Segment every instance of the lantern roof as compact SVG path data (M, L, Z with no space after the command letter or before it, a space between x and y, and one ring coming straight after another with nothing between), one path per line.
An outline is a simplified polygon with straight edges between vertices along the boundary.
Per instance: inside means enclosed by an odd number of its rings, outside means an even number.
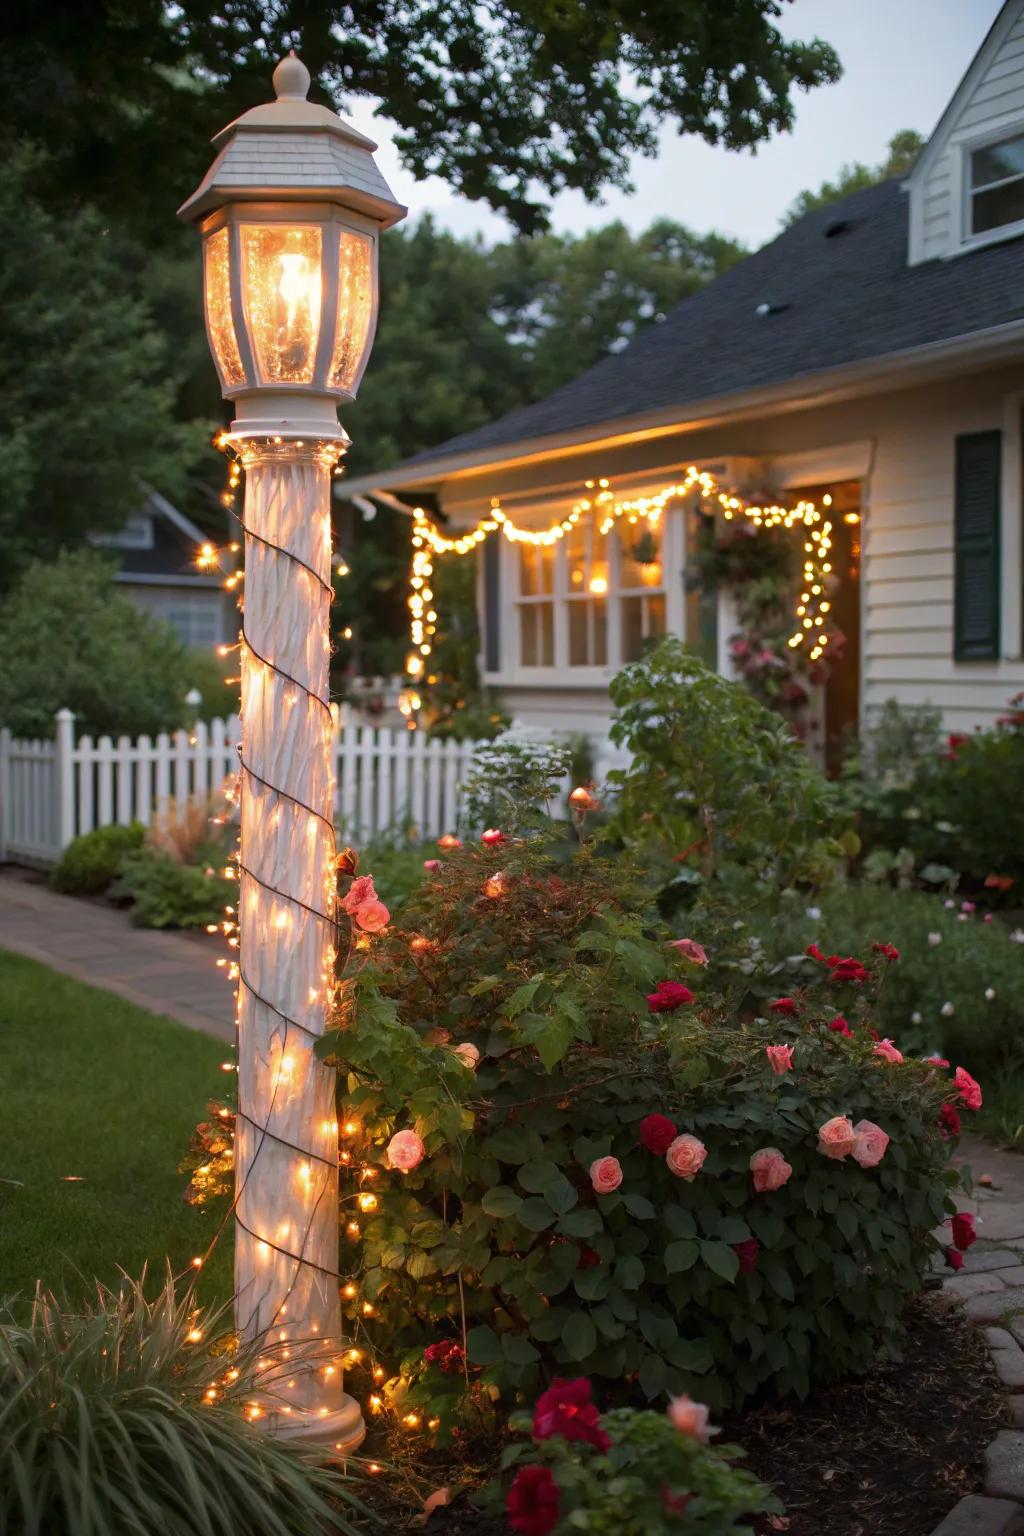
M274 68L273 79L276 99L250 109L213 136L218 155L197 189L178 210L180 218L193 223L228 203L243 201L329 201L367 214L386 228L400 221L408 211L394 197L372 156L378 145L330 109L306 100L311 78L308 70L293 50Z

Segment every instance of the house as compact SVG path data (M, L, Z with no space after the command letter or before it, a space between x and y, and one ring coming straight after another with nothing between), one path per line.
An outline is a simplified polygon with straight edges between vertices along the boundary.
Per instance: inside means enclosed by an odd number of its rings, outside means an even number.
M224 541L224 514L218 517L218 533L202 530L154 488L146 487L143 505L116 532L92 536L91 544L118 552L121 561L115 579L121 592L143 612L170 625L185 645L205 649L236 640L238 625L236 596L224 590L224 576L218 571L199 571L195 560L199 549L212 539L219 547Z
M495 501L521 527L548 529L605 480L615 499L656 494L695 466L739 493L767 486L781 502L832 497L832 616L847 640L819 702L831 743L850 725L862 724L887 700L940 705L950 732L991 724L1023 684L1021 415L1024 402L1024 0L1007 0L906 182L877 185L810 214L631 342L550 396L379 474L338 485L338 496L387 499L440 514L446 536L477 527ZM517 718L539 727L604 735L609 714L608 681L656 633L673 632L729 668L729 593L703 591L694 569L700 514L690 500L669 501L643 552L591 515L548 546L534 547L491 533L478 547L482 676Z

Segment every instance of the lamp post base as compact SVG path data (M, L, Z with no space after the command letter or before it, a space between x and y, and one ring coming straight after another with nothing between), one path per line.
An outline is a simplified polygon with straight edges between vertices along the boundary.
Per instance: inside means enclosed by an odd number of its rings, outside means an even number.
M365 1439L366 1428L359 1405L355 1399L346 1394L342 1397L340 1407L328 1415L305 1413L295 1410L288 1414L270 1413L267 1417L267 1431L280 1440L306 1446L330 1449L342 1456L354 1454Z

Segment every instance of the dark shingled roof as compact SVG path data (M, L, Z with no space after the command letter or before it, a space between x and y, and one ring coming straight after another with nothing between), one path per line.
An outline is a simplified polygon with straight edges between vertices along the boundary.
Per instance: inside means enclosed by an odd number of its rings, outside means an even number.
M1024 318L1024 240L1015 239L976 250L951 260L908 266L908 196L894 180L855 193L812 213L673 310L666 320L647 329L622 352L609 356L544 399L406 460L411 468L460 451L480 450L769 385L1003 325ZM762 304L774 306L771 314L756 314Z

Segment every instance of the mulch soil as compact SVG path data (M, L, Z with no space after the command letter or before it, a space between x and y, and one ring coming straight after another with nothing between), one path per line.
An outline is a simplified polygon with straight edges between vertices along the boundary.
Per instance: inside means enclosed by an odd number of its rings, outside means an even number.
M747 1467L774 1490L786 1509L783 1516L764 1517L755 1527L761 1536L781 1531L797 1536L929 1536L962 1497L982 1490L985 1448L1000 1428L1012 1423L1006 1397L995 1376L980 1330L966 1320L961 1309L940 1294L926 1294L909 1313L903 1360L879 1366L867 1376L819 1388L807 1400L755 1404L723 1418L721 1440L744 1447ZM424 1518L388 1518L393 1530L437 1536L509 1536L506 1524L475 1511L464 1495Z

